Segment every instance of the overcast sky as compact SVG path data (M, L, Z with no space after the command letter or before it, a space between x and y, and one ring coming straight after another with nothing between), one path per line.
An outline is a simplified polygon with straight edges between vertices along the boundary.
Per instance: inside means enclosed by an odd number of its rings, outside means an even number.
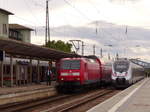
M122 54L129 50L128 56L133 57L145 59L150 59L149 55L150 51L149 52L150 45L148 45L150 34L150 9L149 4L150 6L150 0L49 0L50 14L50 26L52 30L52 39L55 40L59 40L59 39L67 41L71 39L79 39L84 40L87 45L91 48L94 43L97 47L97 55L99 54L99 50L101 47L108 52L113 51L112 54L118 52ZM39 44L44 44L44 37L43 30L41 26L45 26L45 0L0 0L0 7L9 11L16 15L10 16L10 23L16 23L31 26L37 30L38 35L32 35L32 43ZM116 48L109 48L104 44L113 44ZM92 54L92 48L90 52L85 47L85 52L88 54ZM128 26L128 30L127 34L125 34L126 26ZM138 44L141 47L134 47ZM127 46L129 47L123 47L122 45ZM96 34L96 30L99 32Z
M88 23L95 20L103 20L105 21L123 25L137 26L144 27L149 27L150 25L150 6L149 8L150 1L148 0L51 0L49 1L50 13L50 20L51 25L55 26L66 25L64 24L77 25L82 25L86 23ZM8 10L14 13L16 15L11 17L10 22L14 22L18 21L20 23L24 24L37 25L42 26L40 25L45 25L45 0L0 0L0 7Z

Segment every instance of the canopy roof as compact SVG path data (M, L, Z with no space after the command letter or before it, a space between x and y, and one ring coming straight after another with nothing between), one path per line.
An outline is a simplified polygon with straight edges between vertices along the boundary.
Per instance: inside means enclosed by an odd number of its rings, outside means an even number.
M42 60L57 60L62 58L71 57L80 57L79 55L71 53L68 53L52 49L44 47L43 47L36 45L28 43L25 43L23 42L10 39L8 39L0 38L0 50L4 50L7 54L12 55L17 57L26 58L37 59L35 58Z
M10 12L1 8L0 7L0 12L1 12L8 15L12 15L14 14Z
M16 24L9 24L9 29L20 30L28 30L32 31L34 30L30 28L22 25Z

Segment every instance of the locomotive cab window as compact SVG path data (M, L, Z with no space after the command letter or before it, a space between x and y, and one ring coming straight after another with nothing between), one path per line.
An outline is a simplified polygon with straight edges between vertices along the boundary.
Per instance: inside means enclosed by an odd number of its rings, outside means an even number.
M63 60L61 65L61 69L67 70L65 69L80 69L80 60Z

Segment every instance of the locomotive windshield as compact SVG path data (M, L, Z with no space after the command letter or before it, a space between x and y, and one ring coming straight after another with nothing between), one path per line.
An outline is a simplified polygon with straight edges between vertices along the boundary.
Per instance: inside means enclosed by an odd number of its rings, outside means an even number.
M116 61L114 64L114 70L117 72L126 72L129 68L129 62L127 61Z
M80 69L80 60L63 60L61 65L61 69L67 70L70 69Z

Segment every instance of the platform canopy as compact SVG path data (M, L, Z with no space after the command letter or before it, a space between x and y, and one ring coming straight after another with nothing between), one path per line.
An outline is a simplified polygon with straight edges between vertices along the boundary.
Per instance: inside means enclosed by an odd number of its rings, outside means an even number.
M0 38L0 50L3 50L7 53L5 54L11 55L15 57L34 59L47 60L56 60L67 57L80 57L80 56L76 54L63 52L61 51L48 48L32 44L28 43L25 43L23 42L10 39L8 39Z

